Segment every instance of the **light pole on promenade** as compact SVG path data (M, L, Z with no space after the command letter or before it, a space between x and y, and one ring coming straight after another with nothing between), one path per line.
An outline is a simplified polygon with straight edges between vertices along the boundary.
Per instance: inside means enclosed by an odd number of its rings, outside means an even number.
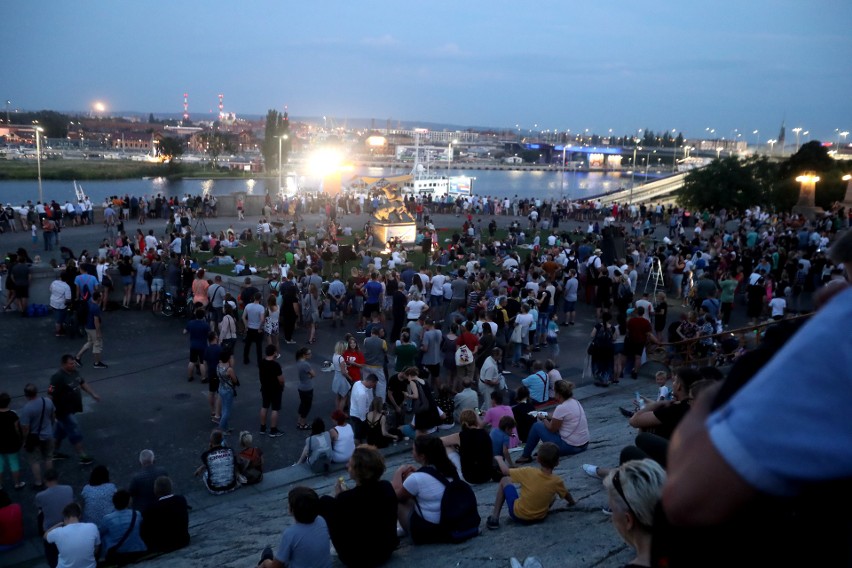
M796 152L800 151L799 150L799 137L800 133L803 129L801 127L797 127L792 129L792 130L796 135Z
M278 148L278 166L279 196L283 194L283 186L282 175L283 171L282 160L282 141L287 139L290 137L286 134L277 136L279 141Z
M40 138L40 134L44 129L40 126L35 126L36 141L37 159L38 190L39 192L39 200L42 204L44 203L43 194L42 184L41 165L41 155Z

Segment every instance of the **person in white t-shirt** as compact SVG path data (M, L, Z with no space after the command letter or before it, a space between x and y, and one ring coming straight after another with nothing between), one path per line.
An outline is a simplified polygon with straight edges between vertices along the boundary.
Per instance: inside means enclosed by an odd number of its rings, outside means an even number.
M72 502L63 508L63 521L48 529L43 538L49 543L56 545L59 553L59 566L66 567L93 568L97 567L96 551L101 542L98 527L92 523L80 522L82 511L79 504Z
M787 305L785 298L780 296L775 296L768 304L771 311L771 315L772 319L776 320L781 320L784 316L786 311Z

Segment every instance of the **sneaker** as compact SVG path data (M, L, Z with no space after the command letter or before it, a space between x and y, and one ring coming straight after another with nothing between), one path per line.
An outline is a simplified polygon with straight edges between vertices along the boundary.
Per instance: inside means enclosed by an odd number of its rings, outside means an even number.
M635 370L633 370L630 375L632 379L636 380L637 378L638 380L638 372Z
M597 472L598 469L596 465L590 464L583 464L582 467L583 470L587 475L596 479L600 479Z
M259 429L259 435L265 435L266 433L266 427L265 425L261 425Z
M237 479L238 483L241 485L245 485L247 484L247 480L246 477L241 474L238 474Z
M102 362L97 362L93 364L93 368L104 369L108 368L108 365Z
M397 537L402 538L406 536L406 532L403 528L398 521L396 530L397 534Z
M366 330L356 330L356 333L359 334L365 334L366 332Z
M82 455L79 459L79 464L82 465L90 465L94 462L93 458L87 455Z
M271 428L269 432L269 436L272 438L279 437L284 435L284 433L276 428Z
M606 515L608 516L612 516L613 513L612 512L611 508L608 506L606 506L602 508L601 512Z
M634 412L628 409L623 407L619 407L619 411L620 411L622 415L629 419L633 417L634 413Z
M494 518L493 516L489 516L486 521L486 524L487 528L492 529L498 529L500 525L499 524L499 519Z

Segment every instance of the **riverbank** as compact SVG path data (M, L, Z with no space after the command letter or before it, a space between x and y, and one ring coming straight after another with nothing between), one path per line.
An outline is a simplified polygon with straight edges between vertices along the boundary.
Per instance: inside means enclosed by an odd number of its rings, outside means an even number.
M168 164L137 162L122 160L111 161L103 160L41 160L41 180L51 180L68 181L141 179L162 177L171 180L176 180L192 178L215 179L237 179L271 177L253 173L237 174L232 170L213 169L209 165L193 164ZM0 180L38 180L38 165L36 161L6 160L0 162Z

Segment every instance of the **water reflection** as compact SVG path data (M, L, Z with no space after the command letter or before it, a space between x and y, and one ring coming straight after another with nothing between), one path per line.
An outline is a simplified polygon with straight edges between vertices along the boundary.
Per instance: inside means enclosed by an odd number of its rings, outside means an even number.
M214 181L212 179L208 179L201 183L202 193L203 196L208 196L212 194L214 185Z
M254 179L248 179L250 180L246 180L246 192L248 195L252 195L256 182Z

